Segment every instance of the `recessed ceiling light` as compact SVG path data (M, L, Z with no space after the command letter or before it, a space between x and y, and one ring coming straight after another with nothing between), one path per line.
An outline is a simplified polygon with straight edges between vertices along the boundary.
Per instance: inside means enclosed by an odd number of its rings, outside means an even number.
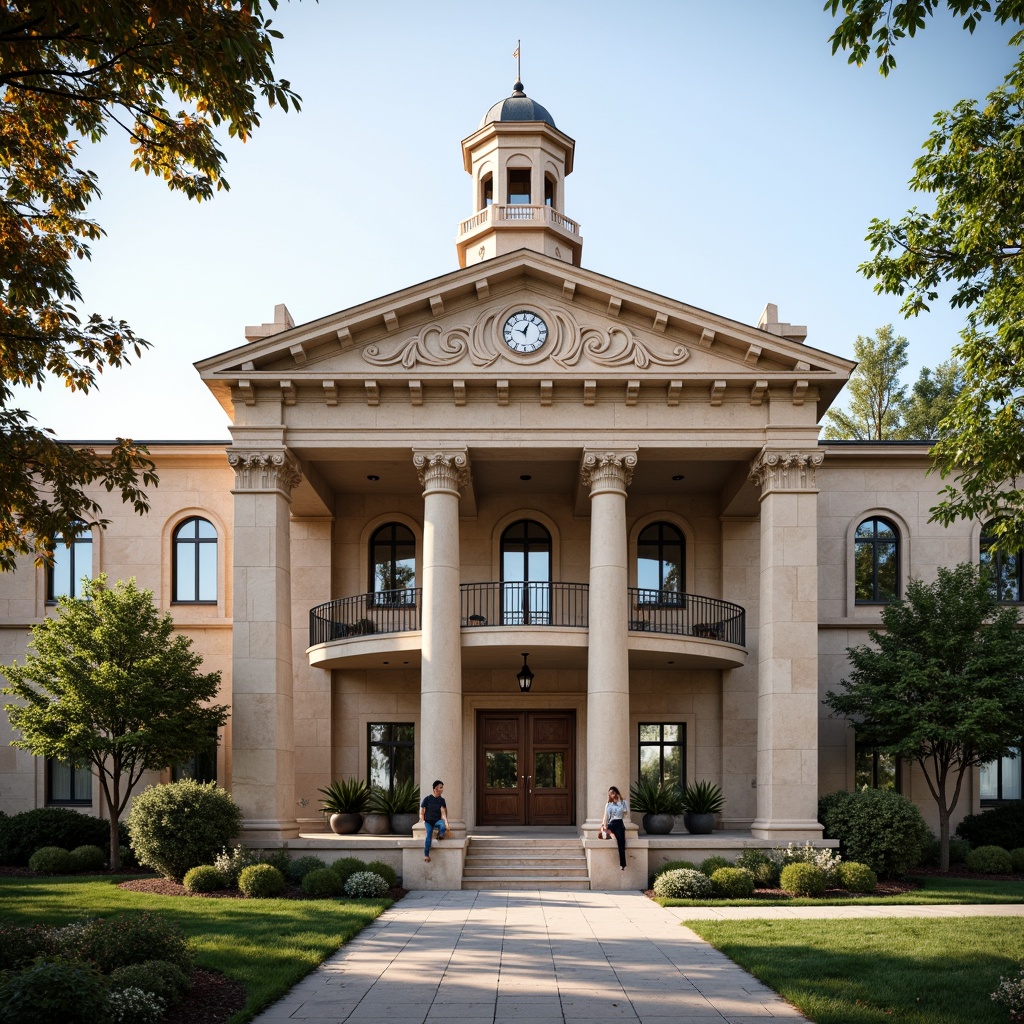
M680 474L676 475L673 475L671 479L674 481L680 481L684 479L684 475Z
M381 663L384 665L389 665L389 661L386 660Z
M524 474L519 477L521 481L528 481L532 479L532 476L529 474Z
M370 474L366 477L368 481L375 482L379 481L380 477L374 474Z
M668 666L669 665L672 665L676 662L672 661L674 660L671 660L667 661Z

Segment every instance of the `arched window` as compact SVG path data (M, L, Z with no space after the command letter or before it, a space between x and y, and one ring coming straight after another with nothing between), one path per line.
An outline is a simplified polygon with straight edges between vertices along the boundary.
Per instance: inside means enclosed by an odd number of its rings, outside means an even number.
M855 603L888 603L899 599L899 533L892 523L882 518L871 518L864 521L858 526L855 536Z
M92 534L86 531L65 543L63 536L55 536L54 541L53 563L47 569L47 603L55 604L61 596L76 598L81 596L81 578L92 576Z
M637 541L637 587L646 592L640 599L646 603L666 603L674 599L670 595L681 595L685 589L685 542L681 531L671 523L657 522L649 525L640 532Z
M216 529L208 520L198 517L190 517L182 522L174 531L172 543L173 552L172 567L172 603L213 604L217 603L218 549L218 539Z
M995 539L994 521L986 524L982 531L980 543L980 563L988 567L991 574L992 587L998 601L1006 603L1021 603L1024 592L1024 558L1021 551L1005 552L991 550Z
M482 179L481 186L481 195L480 210L493 204L493 175L489 173Z
M556 183L550 174L545 174L545 204L548 206L555 206L555 201Z
M370 541L370 588L376 606L405 605L414 602L410 591L416 586L415 549L415 538L411 529L403 524L391 522L379 527L373 534Z
M522 624L544 625L550 623L550 593L552 544L550 532L538 522L527 520L518 520L505 529L501 539L502 603L503 624L510 625Z

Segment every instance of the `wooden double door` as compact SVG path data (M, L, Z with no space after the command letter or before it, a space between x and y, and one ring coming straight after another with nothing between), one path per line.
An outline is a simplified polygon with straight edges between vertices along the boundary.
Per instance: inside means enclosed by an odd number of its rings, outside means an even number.
M575 711L484 711L477 712L477 767L478 791L477 822L482 825L571 825L575 823Z

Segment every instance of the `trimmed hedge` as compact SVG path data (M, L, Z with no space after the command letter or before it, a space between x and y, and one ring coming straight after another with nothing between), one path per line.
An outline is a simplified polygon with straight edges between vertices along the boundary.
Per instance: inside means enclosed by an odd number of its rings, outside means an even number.
M137 914L121 914L113 917L94 919L79 929L65 944L68 954L78 959L91 961L104 974L109 974L121 967L151 960L161 960L174 964L187 973L193 968L193 955L185 935L178 923L149 912Z
M249 866L243 869L238 878L238 889L245 895L251 898L271 898L279 896L285 889L285 879L280 870L270 864L260 863Z
M2 989L2 1024L38 1024L58 1021L62 1024L109 1024L111 1017L110 1001L103 980L97 970L90 964L78 961L55 960L36 962L23 970L6 978Z
M82 845L72 850L71 854L75 872L94 872L103 871L107 865L107 860L103 850L99 847L94 845Z
M28 866L30 870L39 874L52 875L66 875L75 873L75 862L70 852L65 849L53 846L48 846L40 849L33 853L29 860Z
M311 855L306 855L290 861L285 872L286 876L299 884L310 871L322 869L327 867L326 863L319 857Z
M737 858L735 866L746 870L753 878L757 887L764 888L778 888L781 869L781 863L769 856L765 851L757 849L747 849Z
M656 878L653 888L655 895L662 898L689 899L711 899L714 894L711 880L699 870L683 869L672 869L661 874Z
M971 851L967 856L966 863L969 870L991 874L1011 874L1013 870L1013 863L1010 853L1004 848L993 845L979 847Z
M846 861L839 864L839 881L843 888L850 892L859 893L873 893L877 887L877 875L868 866L854 861Z
M957 827L956 834L969 842L973 848L990 845L999 846L1007 850L1024 846L1024 802L1015 802L1001 805L963 818Z
M367 870L367 863L358 858L350 857L346 857L340 859L329 865L329 869L341 880L342 886L353 873Z
M1024 873L1024 848L1019 847L1009 851L1012 865L1014 873Z
M687 860L672 860L663 864L652 872L649 879L650 887L653 888L654 883L658 877L668 871L682 869L698 871L699 869L696 864Z
M312 898L317 899L337 898L344 894L345 883L337 872L328 868L316 869L306 874L302 881L301 886L304 893Z
M733 867L733 863L721 856L712 856L703 860L699 866L699 870L710 878L719 868Z
M385 862L378 860L367 863L365 870L375 873L384 879L387 883L389 888L397 886L397 872Z
M782 870L780 880L780 887L796 896L811 897L819 897L824 894L826 886L826 879L824 871L820 868L812 864L804 862L787 864Z
M224 876L214 865L201 865L188 870L183 879L183 885L188 891L198 893L206 893L229 887Z
M722 867L714 871L711 876L711 880L715 895L722 898L739 899L752 897L755 889L755 883L751 874L743 868L729 867Z
M109 821L65 808L48 807L29 810L9 817L0 815L0 864L26 866L32 854L44 846L55 846L69 851L84 845L98 846L109 857L110 825ZM123 857L128 848L127 831L122 822L120 830Z
M345 883L344 889L345 895L355 898L380 898L389 896L390 886L385 878L373 871L354 872Z

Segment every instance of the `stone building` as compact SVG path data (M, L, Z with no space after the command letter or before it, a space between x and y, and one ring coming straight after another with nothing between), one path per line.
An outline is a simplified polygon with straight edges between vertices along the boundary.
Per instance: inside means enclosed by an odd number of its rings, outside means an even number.
M561 830L586 860L582 884L602 888L642 886L649 867L674 857L822 839L815 809L819 792L851 787L879 763L820 702L846 673L845 647L859 643L912 575L931 579L937 567L980 557L981 527L928 522L937 491L924 444L820 443L818 425L854 364L806 343L807 328L783 322L769 303L755 325L737 322L581 267L582 227L568 216L565 181L573 169L574 142L518 84L461 144L472 199L457 236L458 270L298 326L280 304L272 322L246 329L246 343L196 365L232 422L230 442L152 444L161 479L146 519L107 504L112 527L59 552L53 573L26 566L0 581L0 661L22 654L29 626L84 573L139 578L222 677L231 717L208 773L233 791L250 843L390 857L414 887L458 887L476 837L511 827L518 844ZM455 839L425 865L415 839L330 836L317 809L318 789L349 775L382 783L444 779ZM630 868L620 875L613 851L594 838L608 789L662 773L682 783L705 778L721 786L726 803L714 836L630 834ZM0 808L12 812L53 802L100 809L87 775L0 747ZM960 810L977 809L983 795L1020 798L1019 761L973 776ZM898 785L932 815L924 781L904 771ZM534 675L527 691L516 678L525 665Z

